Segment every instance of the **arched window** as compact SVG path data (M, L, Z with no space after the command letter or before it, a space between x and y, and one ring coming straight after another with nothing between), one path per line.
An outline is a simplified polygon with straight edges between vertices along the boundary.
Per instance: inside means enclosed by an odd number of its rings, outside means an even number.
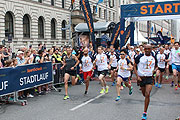
M26 38L30 38L30 19L29 15L25 14L27 15L24 15L23 20L23 37Z
M44 38L44 20L42 16L40 18L39 16L38 23L38 38Z
M13 17L11 12L7 12L5 16L5 37L10 37L8 36L14 37L14 28L13 21Z
M42 0L38 0L38 2L42 3Z
M51 21L51 39L56 39L56 20L53 18Z
M62 39L66 39L66 30L62 30ZM64 19L62 22L62 28L66 28L66 21Z
M51 0L51 5L54 6L55 5L55 1L53 0Z
M65 0L62 0L62 8L65 8Z

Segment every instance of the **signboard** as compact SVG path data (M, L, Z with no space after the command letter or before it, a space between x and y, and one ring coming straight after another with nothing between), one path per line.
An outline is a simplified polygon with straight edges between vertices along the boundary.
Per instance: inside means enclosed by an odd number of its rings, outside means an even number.
M121 17L125 18L128 17L140 17L151 16L155 16L172 15L179 15L180 13L180 1L170 1L168 2L159 2L151 3L135 4L121 5Z
M29 65L14 67L16 68L10 68L0 69L0 95L3 95L8 94L13 92L18 91L25 89L31 88L37 86L41 86L39 85L46 84L52 82L52 63L50 62L46 62L48 63L36 64Z

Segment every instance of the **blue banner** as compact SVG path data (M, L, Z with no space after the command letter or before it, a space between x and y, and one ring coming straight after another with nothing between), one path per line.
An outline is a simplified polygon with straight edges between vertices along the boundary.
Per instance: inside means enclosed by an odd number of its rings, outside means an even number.
M15 72L13 68L6 68L4 69L0 69L0 95L11 93L15 91L14 86L15 86L14 79L14 72Z
M28 65L24 66L20 66L13 68L0 69L0 78L1 82L0 87L0 95L2 95L14 92L15 91L19 91L21 90L30 88L44 84L52 82L52 63L50 62L46 62L48 63L36 64Z
M180 1L170 1L166 2L161 2L147 3L137 4L121 5L121 16L122 18L131 17L137 17L154 16L171 15L176 15L180 14Z
M91 10L90 5L88 0L81 0L80 3L82 7L82 8L85 18L86 21L91 35L92 42L94 50L96 49L95 46L95 39L94 30L93 19Z
M122 41L124 41L124 45L123 46L126 44L131 34L131 25L130 25L126 28L126 32L125 30Z
M115 44L120 33L120 30L121 26L119 21L116 25L114 30L113 31L111 39L111 45L114 45Z

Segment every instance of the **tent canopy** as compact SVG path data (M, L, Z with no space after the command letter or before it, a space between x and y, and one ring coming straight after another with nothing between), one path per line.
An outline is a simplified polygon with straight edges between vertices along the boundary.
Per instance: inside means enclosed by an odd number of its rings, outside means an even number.
M94 31L97 32L108 32L110 30L115 28L115 23L113 22L97 22L95 23L94 24ZM75 30L75 32L89 32L89 27L88 29L87 23L78 23L80 24L76 25Z

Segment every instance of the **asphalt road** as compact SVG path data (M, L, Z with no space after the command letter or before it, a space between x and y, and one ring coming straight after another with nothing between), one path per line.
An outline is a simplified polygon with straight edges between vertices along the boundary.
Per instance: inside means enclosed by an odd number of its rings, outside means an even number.
M94 81L90 83L90 87L88 95L85 96L83 95L85 87L84 85L78 85L69 88L70 99L65 101L63 99L64 93L64 89L60 92L52 91L46 95L40 96L33 98L28 99L28 105L24 106L20 106L19 104L11 104L0 106L0 120L140 120L143 112L144 99L141 93L135 83L133 84L134 88L133 95L131 96L128 95L128 90L126 87L121 93L121 100L117 102L115 101L116 95L116 91L115 86L110 86L110 90L108 94L102 95L99 94L101 88L98 81ZM148 112L148 120L175 120L180 113L180 90L176 91L168 85L163 85L162 89L154 88L151 93L151 100ZM112 83L108 83L109 85Z

